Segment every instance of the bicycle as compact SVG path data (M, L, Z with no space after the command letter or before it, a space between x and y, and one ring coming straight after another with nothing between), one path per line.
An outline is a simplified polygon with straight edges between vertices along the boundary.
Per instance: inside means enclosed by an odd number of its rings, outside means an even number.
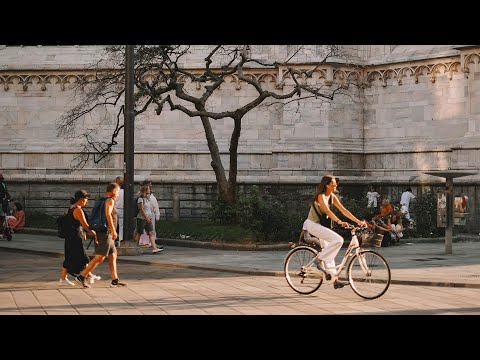
M323 248L321 240L304 231L303 238L303 244L300 237L299 245L295 246L286 256L284 262L284 274L288 284L292 289L301 294L310 294L319 289L323 282L331 285L335 280L335 276L331 276L331 271L335 269L338 276L346 267L346 275L354 292L361 297L367 299L374 299L383 295L389 287L391 280L391 273L389 265L383 256L372 250L366 250L360 247L358 237L369 229L350 225L346 228L351 230L352 237L349 245L340 264L330 268L318 269L315 260L317 255ZM319 246L319 250L315 249Z

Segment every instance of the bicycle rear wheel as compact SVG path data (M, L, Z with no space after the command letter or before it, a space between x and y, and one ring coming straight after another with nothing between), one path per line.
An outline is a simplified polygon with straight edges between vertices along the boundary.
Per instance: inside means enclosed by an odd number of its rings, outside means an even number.
M362 251L355 255L350 262L347 269L347 274L352 290L358 295L366 299L374 299L383 295L387 290L391 281L391 274L389 266L386 260L379 254L370 250Z
M323 281L323 274L314 265L307 268L305 267L318 253L317 251L307 246L300 246L295 248L288 253L285 259L284 268L284 272L287 282L292 289L301 294L310 294L316 291L321 285Z

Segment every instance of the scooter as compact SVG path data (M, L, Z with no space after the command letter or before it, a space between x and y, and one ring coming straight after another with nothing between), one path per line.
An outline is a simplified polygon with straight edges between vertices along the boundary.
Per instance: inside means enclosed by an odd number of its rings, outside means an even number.
M2 228L1 227L1 232L2 236L8 240L6 241L11 241L12 239L12 232L7 219L7 215L4 211L4 209L8 209L9 207L9 202L13 201L12 200L2 199L0 202L1 203L0 210L0 221Z

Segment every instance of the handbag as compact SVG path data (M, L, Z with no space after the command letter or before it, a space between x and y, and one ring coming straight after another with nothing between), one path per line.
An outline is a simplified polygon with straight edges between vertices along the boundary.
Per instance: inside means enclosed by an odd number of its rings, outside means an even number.
M316 210L315 201L312 205L316 213L319 218L319 222L321 225L331 229L333 228L334 224L333 220L329 218L326 214L321 215L317 209ZM333 199L331 196L331 200L330 205L333 204Z

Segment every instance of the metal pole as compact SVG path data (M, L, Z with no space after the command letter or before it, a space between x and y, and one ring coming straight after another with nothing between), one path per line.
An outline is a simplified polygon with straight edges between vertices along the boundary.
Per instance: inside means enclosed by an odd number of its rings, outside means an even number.
M453 177L446 177L446 192L445 190L446 198L446 220L447 220L445 232L445 254L452 254L452 242L454 222L454 214L453 210L454 206L453 185Z
M134 202L134 140L135 118L134 109L135 105L134 100L134 45L126 45L125 86L124 139L124 240L133 242L134 220L133 210Z

